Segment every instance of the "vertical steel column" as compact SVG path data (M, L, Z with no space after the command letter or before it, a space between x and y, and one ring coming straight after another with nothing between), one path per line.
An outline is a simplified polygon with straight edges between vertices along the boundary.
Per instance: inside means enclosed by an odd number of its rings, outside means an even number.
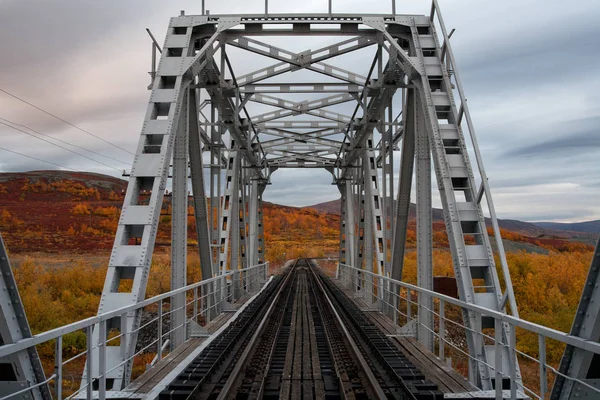
M258 179L253 177L250 182L250 196L248 209L249 217L248 226L249 230L247 244L248 266L253 266L258 264L258 224L259 190Z
M243 176L242 184L240 189L241 199L240 205L241 211L239 215L240 221L240 235L244 235L244 248L242 253L241 262L243 268L248 268L247 241L248 230L247 224L248 218L247 214L248 204L248 181L247 170L245 167L246 160L242 159L242 168L241 173ZM245 290L249 290L248 286L249 282L247 273L244 273L242 277L242 286Z
M356 182L356 202L358 221L357 246L357 260L356 268L363 269L363 263L365 256L365 229L366 231L365 222L365 212L364 185L362 166L362 157L356 160L358 164ZM357 271L357 286L359 286L363 295L364 295L365 291L364 289L366 284L361 273Z
M196 228L200 263L202 279L210 279L214 274L216 266L213 264L211 232L210 212L209 214L204 181L204 169L202 152L207 149L202 147L200 136L200 131L198 105L199 96L196 95L196 89L189 89L188 97L189 101L188 110L190 171L193 194L194 213ZM214 298L209 295L210 286L205 286L201 289L203 292L203 306L207 313L206 318L210 320L216 317L214 306Z
M241 203L240 189L243 185L239 184L242 178L241 173L236 177L238 181L235 188L232 192L231 203L231 214L229 219L231 224L231 235L230 239L231 241L230 258L230 269L235 270L239 269L239 259L241 242L240 231L240 201Z
M402 143L401 161L399 175L400 173L399 181L395 219L391 277L396 280L402 280L402 276L408 223L409 219L411 190L413 177L413 171L415 155L415 121L416 117L415 100L415 89L408 89L407 101L403 112L404 116L404 133Z
M416 155L417 223L417 283L419 287L433 291L432 239L431 160L431 155L423 111L419 104L419 100L417 96L417 114L415 134L416 138ZM433 298L420 292L418 298L418 323L417 335L420 342L432 352L434 347L433 334Z
M363 154L362 168L363 194L363 199L362 203L364 212L363 216L364 220L364 228L363 232L364 240L364 247L365 271L374 272L374 237L373 214L373 210L370 199L371 198L370 181L370 173L368 173L369 158L366 150ZM374 281L373 276L369 274L365 274L365 285L367 297L365 297L365 300L370 303L374 302L376 300L374 292Z
M238 213L239 226L240 250L239 248L240 258L240 264L242 268L248 267L247 260L247 211L246 213L247 205L246 201L247 197L246 194L248 183L248 169L244 166L248 163L243 157L240 161L241 168L239 172L241 178L240 181L239 215Z
M408 102L406 102L403 110L404 120L404 132L402 143L397 200L393 233L391 278L397 280L402 280L402 276L411 201L411 192L413 176L413 171L415 155L415 93L414 89L408 89ZM399 287L396 286L392 301L395 309L398 310L399 291ZM393 309L392 319L397 322L398 313Z
M258 208L258 250L257 248L258 256L258 263L265 263L265 254L264 231L263 206L263 194L266 188L266 182L260 182L259 185Z
M211 248L210 227L205 190L203 160L202 154L203 150L200 138L200 129L198 118L198 103L195 89L190 89L188 95L189 101L188 112L189 118L188 122L189 126L189 149L190 169L193 197L194 212L198 242L198 248L202 275L202 279L208 279L212 277L214 272L212 264Z
M233 199L235 195L239 191L240 171L240 161L241 155L239 151L233 149L237 149L236 145L232 139L231 144L232 150L229 151L227 166L226 177L221 214L219 221L219 239L218 243L219 247L219 255L218 274L222 274L228 269L229 247L230 236L232 224L232 219L239 217L231 213L235 203Z
M348 265L356 267L355 263L357 256L357 250L355 234L355 226L356 222L354 190L353 178L351 177L346 183L344 187L345 191L345 201L346 211L345 215L346 219L345 223L346 237L346 260Z
M188 137L189 133L188 120L188 89L183 97L181 114L175 138L173 150L172 209L171 267L171 291L186 286L187 258L187 218L188 196ZM171 313L171 324L170 345L171 351L184 342L186 331L185 327L186 323L185 292L172 297L170 301Z
M384 257L384 268L387 273L391 274L392 264L392 260L391 256L392 248L394 219L394 204L393 187L394 183L393 174L393 158L394 150L392 141L393 139L393 119L392 102L393 96L390 96L390 101L388 107L387 119L390 124L387 129L382 132L381 149L382 177L382 196L383 205L382 209L383 219Z
M374 271L379 274L384 274L385 262L385 246L383 226L384 225L382 213L382 198L379 191L379 184L378 171L376 167L376 158L373 149L373 142L372 137L367 140L368 149L366 153L366 157L364 167L364 172L365 198L366 206L369 210L369 215L371 226L373 242L373 251Z
M219 227L220 217L221 187L221 146L222 139L220 129L217 129L216 123L217 119L216 114L217 109L215 104L211 102L211 112L210 127L211 131L210 160L210 212L211 242L213 247L213 275L218 274L220 247L220 231Z
M348 246L347 245L348 238L347 231L347 220L346 189L345 191L346 186L345 182L338 182L337 187L339 191L341 196L340 201L340 221L339 244L339 252L338 259L339 263L347 264L347 259L348 255L347 250Z

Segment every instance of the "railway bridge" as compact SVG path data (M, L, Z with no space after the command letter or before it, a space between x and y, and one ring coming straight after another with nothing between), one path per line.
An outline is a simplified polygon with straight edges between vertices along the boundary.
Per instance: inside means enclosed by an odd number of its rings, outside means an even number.
M398 14L393 1L390 14L334 14L330 0L328 12L321 14L272 14L267 0L263 14L212 15L202 7L202 14L172 17L163 46L152 37L151 92L113 246L97 315L32 337L3 244L1 248L0 335L0 399L86 398L90 399L359 398L444 399L600 398L599 248L596 252L570 335L520 319L483 160L450 39L436 0L423 16ZM286 168L318 168L328 170L341 197L339 257L334 276L310 260L295 260L274 274L265 255L261 200L273 173L284 174ZM172 191L171 291L147 300L145 294L165 190ZM458 294L457 298L433 291L432 230L432 194L434 186L441 201ZM402 281L411 194L416 193L417 285ZM189 205L194 208L202 281L186 282ZM85 331L87 350L66 360L63 346L64 335ZM546 363L548 340L563 342L566 348L559 368ZM75 389L65 390L65 366L86 359ZM54 368L50 371L41 363L35 346L49 342L55 347ZM533 335L539 344L536 354L527 354L515 347L518 335ZM141 376L132 376L133 365L146 353L155 356ZM539 375L526 381L518 366L524 362L537 364Z

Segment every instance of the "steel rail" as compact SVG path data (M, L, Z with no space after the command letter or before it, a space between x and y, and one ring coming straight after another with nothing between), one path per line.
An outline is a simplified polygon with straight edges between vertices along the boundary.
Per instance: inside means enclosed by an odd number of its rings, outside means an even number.
M354 354L365 374L374 392L381 399L387 399L387 396L381 387L366 360L363 356L361 352L341 317L322 284L319 278L311 266L309 269L313 275L314 279L322 293L336 319L338 325L341 329Z
M273 298L265 314L245 348L242 354L239 358L234 368L225 384L221 389L217 400L222 400L227 398L234 387L234 385L240 377L242 370L249 360L249 355L253 350L259 338L263 332L265 326L270 318L275 307L279 301L280 296L283 290L287 285L292 275L291 270L287 275L284 281L280 286L277 292ZM298 261L297 259L291 269L293 270L296 266Z

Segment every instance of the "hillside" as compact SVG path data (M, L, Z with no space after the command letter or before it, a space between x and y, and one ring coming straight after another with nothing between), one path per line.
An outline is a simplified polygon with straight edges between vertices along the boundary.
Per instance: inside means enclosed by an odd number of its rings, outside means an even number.
M0 173L0 231L11 253L41 252L46 253L70 253L106 252L112 248L127 182L113 177L90 173L76 173L60 171L36 171L24 173ZM283 257L293 257L333 255L339 239L339 216L325 213L316 210L282 206L264 202L264 220L267 257L274 261L283 261ZM165 196L162 209L156 244L158 249L170 245L170 196ZM196 236L192 206L188 210L188 229L189 245L195 244ZM293 247L288 246L290 242L294 243Z
M560 239L585 243L590 245L594 245L600 232L600 221L591 221L575 224L535 223L531 223L518 220L508 219L498 219L500 228L530 237L546 240ZM340 199L332 201L321 203L306 207L317 210L340 215ZM432 209L433 222L443 222L443 210L437 208ZM414 203L410 204L409 215L410 219L416 219L416 207ZM490 220L486 218L486 224L490 227Z
M0 174L0 230L11 253L43 252L48 253L107 251L111 249L117 227L127 181L108 176L88 173L75 173L60 171L35 171L26 173L10 173ZM336 254L339 241L339 210L338 200L313 207L291 207L268 203L264 204L264 222L267 259L282 263L286 258L331 256ZM594 244L594 234L577 232L570 236L568 231L550 230L520 221L500 220L507 251L545 252L549 249L560 251L573 251ZM169 196L164 197L156 243L158 249L168 247L170 242L171 209ZM434 248L448 249L448 240L440 209L433 209ZM193 206L188 208L188 234L190 246L196 243L195 221L193 215ZM412 204L407 243L409 249L414 248L416 244L414 209Z
M24 173L0 173L0 228L10 251L16 252L27 251L60 252L66 250L74 250L83 251L110 248L113 242L119 210L122 204L126 182L120 179L100 174L59 171L35 171Z
M542 228L546 229L571 231L576 232L593 233L597 234L600 233L600 220L594 220L592 221L588 221L577 223L565 223L543 222L535 222L534 224Z

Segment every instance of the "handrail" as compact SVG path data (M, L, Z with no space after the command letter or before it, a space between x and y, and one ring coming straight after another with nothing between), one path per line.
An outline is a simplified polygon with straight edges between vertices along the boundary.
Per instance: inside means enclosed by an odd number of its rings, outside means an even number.
M340 263L339 266L351 269L352 270L375 277L380 280L394 284L400 287L430 296L483 315L489 316L493 318L544 336L596 354L600 354L600 343L587 340L550 328L510 315L470 303L430 290L422 288L412 284L396 280L379 274Z
M23 339L17 342L0 346L0 359L23 350L57 338L65 335L111 319L129 312L137 310L158 302L199 287L213 283L240 272L247 272L267 265L269 263L263 263L243 269L227 271L221 275L194 283L178 289L155 296L132 305L126 306L91 317L35 335L31 338Z

